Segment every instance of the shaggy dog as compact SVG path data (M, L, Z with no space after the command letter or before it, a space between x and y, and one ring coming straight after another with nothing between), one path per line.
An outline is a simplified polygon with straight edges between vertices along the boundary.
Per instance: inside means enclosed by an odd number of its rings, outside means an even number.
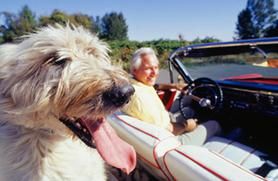
M75 27L68 25L64 27L58 25L54 27L45 27L34 33L24 37L23 41L17 44L0 45L0 181L23 181L94 180L106 180L105 168L103 159L108 163L129 173L135 167L135 151L128 145L115 136L115 133L105 121L105 116L123 106L129 99L134 90L128 82L126 74L121 70L111 65L107 52L107 46L96 37L80 27ZM89 147L96 147L95 150Z

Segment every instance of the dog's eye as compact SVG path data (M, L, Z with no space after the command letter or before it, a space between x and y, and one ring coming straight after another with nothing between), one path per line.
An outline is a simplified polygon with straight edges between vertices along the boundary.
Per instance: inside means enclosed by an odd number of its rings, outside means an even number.
M59 59L54 61L53 64L59 66L59 65L63 65L68 61L70 60L67 58L63 58L65 59Z
M66 62L70 61L72 59L68 57L60 57L55 53L51 53L53 54L49 54L49 56L45 57L45 61L44 65L49 65L62 66L66 64Z

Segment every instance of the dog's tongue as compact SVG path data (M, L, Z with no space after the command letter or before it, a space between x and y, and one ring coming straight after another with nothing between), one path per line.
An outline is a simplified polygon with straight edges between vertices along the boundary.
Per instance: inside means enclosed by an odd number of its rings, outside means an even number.
M120 169L126 173L128 174L135 168L136 164L136 153L133 147L119 138L111 126L104 119L100 119L96 121L95 121L88 119L83 119L90 132L94 139L96 147L99 153L104 160L109 164L115 167Z

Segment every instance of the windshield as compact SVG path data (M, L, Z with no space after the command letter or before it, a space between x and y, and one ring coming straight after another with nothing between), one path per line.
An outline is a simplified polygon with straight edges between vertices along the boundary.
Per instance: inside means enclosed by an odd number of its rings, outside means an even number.
M278 54L270 53L272 54L267 54L267 57L265 57L260 53L255 53L251 54L245 53L244 54L232 55L212 56L210 57L186 58L181 61L186 68L193 79L200 77L209 77L215 79L222 79L227 77L243 75L244 74L260 74L266 77L271 77L278 76L278 67L276 68L278 61Z
M169 73L169 69L161 70L158 82L162 82L167 79L172 82L177 82L178 76L181 75L186 82L190 82L195 79L201 77L208 77L214 79L222 79L250 74L266 77L278 77L278 38L265 38L261 39L242 40L231 42L226 42L212 43L188 46L179 48L170 55L169 60L171 63L170 70L173 76ZM166 76L168 71L168 77Z

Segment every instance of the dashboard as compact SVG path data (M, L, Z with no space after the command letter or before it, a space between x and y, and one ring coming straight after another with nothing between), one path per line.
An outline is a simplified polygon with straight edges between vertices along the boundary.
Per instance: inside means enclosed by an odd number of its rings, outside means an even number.
M227 81L218 81L219 86L220 85L223 92L223 101L222 106L224 109L228 109L242 111L248 111L248 112L267 116L272 117L278 119L278 90L277 92L278 85L266 85L254 83L248 83L244 82L244 83L236 81Z

